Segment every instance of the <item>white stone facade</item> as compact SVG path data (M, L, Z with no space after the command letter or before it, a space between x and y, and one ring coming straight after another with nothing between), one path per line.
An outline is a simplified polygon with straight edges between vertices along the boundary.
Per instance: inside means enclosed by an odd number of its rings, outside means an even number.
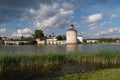
M96 43L100 41L97 40L86 40L87 43Z
M78 42L83 43L83 37L82 36L78 36L78 38L77 36Z
M65 44L66 41L62 40L63 41L57 40L45 40L41 41L40 39L36 39L37 43L37 44L42 45L46 45L44 44L49 45L54 45Z

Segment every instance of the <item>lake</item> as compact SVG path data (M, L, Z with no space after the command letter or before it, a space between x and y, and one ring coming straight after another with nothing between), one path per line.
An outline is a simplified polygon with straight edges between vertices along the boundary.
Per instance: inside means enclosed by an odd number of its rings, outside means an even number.
M120 44L115 44L115 43L113 44L86 44L72 45L8 45L0 46L0 53L8 52L9 53L20 53L18 52L22 53L20 52L25 53L40 53L55 52L71 52L75 51L84 52L91 52L105 50L112 51L116 51L120 50Z

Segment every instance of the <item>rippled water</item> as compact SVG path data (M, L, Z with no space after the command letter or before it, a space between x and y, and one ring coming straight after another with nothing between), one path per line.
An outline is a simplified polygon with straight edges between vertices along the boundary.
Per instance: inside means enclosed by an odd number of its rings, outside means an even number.
M39 53L54 52L67 52L72 51L87 52L91 52L105 50L117 51L120 50L120 44L89 44L83 45L85 44L80 44L78 45L12 45L0 46L0 53L4 52L15 53L23 52L24 53Z

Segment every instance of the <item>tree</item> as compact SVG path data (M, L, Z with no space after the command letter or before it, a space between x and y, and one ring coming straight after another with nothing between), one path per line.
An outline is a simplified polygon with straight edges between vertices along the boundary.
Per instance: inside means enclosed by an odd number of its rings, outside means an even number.
M21 41L26 41L28 39L26 37L22 36L20 38Z
M0 37L0 40L2 40L2 37Z
M32 45L37 44L36 40L32 38L30 40L30 37L27 44L30 45Z
M62 40L62 36L60 35L59 34L56 38L59 40Z
M35 30L35 34L34 32L33 37L35 39L39 39L44 40L44 33L40 28L39 30Z
M65 40L66 40L66 35L62 35L62 39Z
M58 35L56 38L59 40L66 40L66 36L64 35Z

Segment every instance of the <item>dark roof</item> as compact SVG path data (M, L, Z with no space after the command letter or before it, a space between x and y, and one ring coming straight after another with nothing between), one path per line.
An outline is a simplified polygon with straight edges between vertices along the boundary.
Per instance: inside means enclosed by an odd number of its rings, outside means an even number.
M74 25L72 23L69 30L66 31L76 31L76 32L78 31L74 29Z

